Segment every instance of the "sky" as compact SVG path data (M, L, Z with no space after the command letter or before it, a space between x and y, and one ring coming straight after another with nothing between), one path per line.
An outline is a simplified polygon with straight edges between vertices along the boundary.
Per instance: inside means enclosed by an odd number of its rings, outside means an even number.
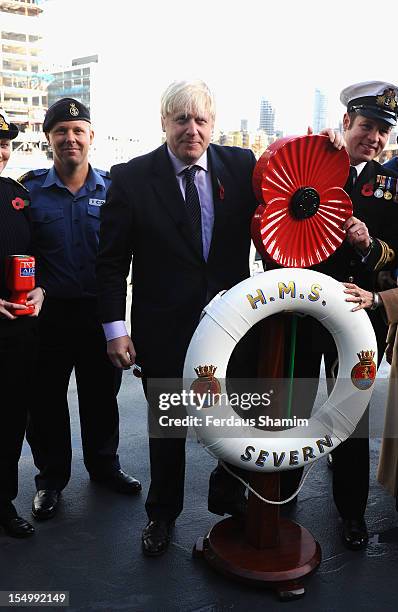
M109 120L118 122L121 116L132 133L152 132L159 134L159 102L162 91L172 80L194 77L204 79L214 90L217 103L217 127L226 131L240 129L240 119L248 119L250 131L258 128L260 99L265 96L276 108L276 128L287 134L302 134L312 122L314 91L317 87L325 92L329 100L328 124L336 127L345 110L339 101L340 91L349 84L370 80L398 81L398 70L390 38L383 43L383 36L388 30L387 25L374 28L375 20L381 21L375 1L362 0L360 5L341 0L203 0L196 2L177 0L112 0L108 2L96 0L43 0L43 24L48 33L44 42L45 55L53 62L70 62L71 58L98 53L105 72L102 104L109 112Z

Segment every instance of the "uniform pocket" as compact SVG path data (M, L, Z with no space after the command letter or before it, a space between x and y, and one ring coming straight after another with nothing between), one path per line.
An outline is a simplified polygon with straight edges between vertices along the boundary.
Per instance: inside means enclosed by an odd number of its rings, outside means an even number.
M100 219L100 211L102 207L88 204L87 205L88 227L92 238L94 239L97 244L99 239Z
M88 215L91 217L94 217L98 219L100 218L100 211L101 207L100 206L90 205L88 203L87 208Z
M39 251L54 251L64 247L65 232L64 221L64 213L63 209L43 208L31 208L30 213L33 226L34 240Z

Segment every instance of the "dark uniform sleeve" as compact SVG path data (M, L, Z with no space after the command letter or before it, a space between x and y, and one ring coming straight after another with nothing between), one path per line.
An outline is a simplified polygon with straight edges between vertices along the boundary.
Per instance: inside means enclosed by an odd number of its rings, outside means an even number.
M27 212L29 208L29 195L25 188L16 181L8 177L0 177L0 297L6 299L10 298L10 291L7 286L6 274L5 270L7 256L18 254L32 255L30 223ZM33 317L26 316L11 320L4 318L0 319L0 337L22 333L30 327L36 325Z
M101 208L101 219L99 245L96 268L100 321L107 322L125 320L126 296L127 285L125 280L129 272L133 250L133 226L131 197L124 188L120 167L116 166L111 171L112 182L107 194L106 202Z
M398 240L390 238L388 242L379 238L372 237L373 240L371 250L366 260L366 265L369 270L376 272L383 270L388 270L397 267ZM398 232L398 222L396 228Z
M24 208L24 213L28 221L31 231L31 241L29 254L35 255L35 283L36 287L42 287L46 292L46 284L43 280L40 272L41 268L40 263L40 257L38 254L38 250L36 246L35 239L35 233L32 218L31 210L30 206ZM18 184L28 196L30 201L29 191L27 186L30 180L35 178L35 173L33 170L24 174L18 178L17 182Z

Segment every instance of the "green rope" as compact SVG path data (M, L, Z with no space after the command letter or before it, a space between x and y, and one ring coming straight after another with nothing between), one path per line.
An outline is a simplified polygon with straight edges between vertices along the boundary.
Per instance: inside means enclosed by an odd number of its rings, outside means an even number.
M287 418L291 418L293 393L294 379L295 354L296 352L297 326L297 315L292 315L291 330L290 354L289 365L289 372L288 370L289 383L288 400L287 407Z

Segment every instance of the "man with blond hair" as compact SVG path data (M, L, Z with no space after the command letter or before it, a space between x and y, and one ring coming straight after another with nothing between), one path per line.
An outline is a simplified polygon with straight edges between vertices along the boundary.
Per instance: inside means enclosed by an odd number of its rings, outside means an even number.
M142 367L144 388L148 398L151 394L151 381L161 379L166 384L181 379L186 351L204 306L220 291L231 287L249 276L250 221L256 206L251 180L256 158L250 150L210 144L215 116L214 97L203 81L182 81L171 84L163 94L161 104L161 123L166 136L166 143L152 152L111 168L112 185L101 213L100 249L97 270L101 317L108 342L108 353L114 365L125 368L137 363ZM151 483L146 504L149 521L143 532L142 541L144 553L151 556L160 555L167 549L173 524L183 507L185 460L185 431L175 432L168 437L157 437L150 426ZM244 505L244 488L220 468L211 479L214 486L209 496L209 509L219 514L238 514ZM125 315L126 281L133 254L132 334L130 339L124 323ZM154 424L157 406L148 401L151 408L150 423Z

